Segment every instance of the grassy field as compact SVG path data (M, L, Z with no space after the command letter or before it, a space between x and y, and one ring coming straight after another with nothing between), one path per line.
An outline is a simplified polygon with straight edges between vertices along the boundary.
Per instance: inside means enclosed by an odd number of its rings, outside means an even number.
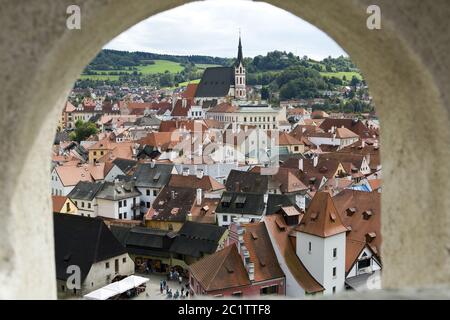
M355 76L360 80L362 80L362 76L359 73L355 72L320 72L321 75L325 77L333 77L333 76L337 78L343 79L344 75L346 77L347 81L349 81L351 80L353 76Z
M82 74L79 79L104 80L118 80L120 76L118 75L111 75L108 73L115 72L119 72L132 73L135 71L142 73L143 75L150 74L163 73L167 71L171 73L176 73L181 72L184 68L181 64L172 61L164 60L154 60L156 64L141 65L136 67L137 70L130 70L126 69L118 70L91 70L97 73L96 75L90 75ZM218 66L211 64L196 64L197 67L202 70L211 67Z
M207 64L195 64L196 67L200 69L205 69L211 67L217 67L221 65Z

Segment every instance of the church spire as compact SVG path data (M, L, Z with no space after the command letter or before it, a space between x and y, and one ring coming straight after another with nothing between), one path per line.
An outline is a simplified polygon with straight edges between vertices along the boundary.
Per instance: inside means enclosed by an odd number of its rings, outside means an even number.
M243 59L242 48L241 39L240 30L239 32L239 38L238 53L237 58L236 65L239 65L241 62L243 65Z

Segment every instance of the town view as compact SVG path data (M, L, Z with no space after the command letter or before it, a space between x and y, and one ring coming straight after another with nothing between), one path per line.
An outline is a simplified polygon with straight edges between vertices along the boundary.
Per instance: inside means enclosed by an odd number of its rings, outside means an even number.
M257 23L244 15L228 16L222 33L213 32L214 0L201 4L189 4L150 18L106 45L84 69L61 109L53 146L50 188L52 196L57 290L59 299L116 300L120 299L289 298L300 299L379 289L382 269L381 240L381 216L382 168L380 160L380 125L368 86L361 71L351 58L320 30L315 29L296 44L294 38L281 39L257 29ZM178 27L170 21L183 21L183 10L196 10L203 5L204 25L183 26L179 43L168 36ZM280 26L285 18L287 34L291 23L309 24L277 8L270 20ZM145 23L156 25L158 18L166 23L150 35ZM229 1L227 10L243 12L238 1ZM266 4L243 3L249 5L274 8ZM324 45L318 50L320 36Z

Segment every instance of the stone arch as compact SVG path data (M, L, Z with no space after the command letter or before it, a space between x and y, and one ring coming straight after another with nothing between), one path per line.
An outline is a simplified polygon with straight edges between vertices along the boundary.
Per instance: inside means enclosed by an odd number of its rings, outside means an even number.
M425 286L450 283L449 257L450 193L450 113L450 58L447 54L450 41L450 28L446 18L450 15L450 3L445 0L436 0L431 3L418 0L341 0L268 0L267 2L284 9L312 23L330 35L347 51L362 70L370 86L382 124L381 136L383 141L382 159L384 168L383 205L383 255L384 271L383 282L385 287ZM1 104L0 129L2 140L0 147L1 179L3 186L0 190L0 288L0 298L56 298L52 227L49 194L49 174L50 146L61 107L73 83L84 67L108 40L147 17L188 2L181 0L130 1L114 0L76 0L21 2L9 0L2 2L0 17L1 86L0 97ZM372 31L365 28L367 16L366 9L370 3L380 5L382 13L382 30ZM81 30L68 30L65 25L67 5L79 4L82 12Z

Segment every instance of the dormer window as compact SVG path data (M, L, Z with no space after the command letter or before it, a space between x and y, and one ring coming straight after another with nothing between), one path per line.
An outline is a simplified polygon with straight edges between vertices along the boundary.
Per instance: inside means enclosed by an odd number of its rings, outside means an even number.
M370 218L373 214L374 213L370 210L367 210L363 212L364 221L365 220L371 219Z
M356 212L356 208L349 208L346 210L347 216L351 216Z

